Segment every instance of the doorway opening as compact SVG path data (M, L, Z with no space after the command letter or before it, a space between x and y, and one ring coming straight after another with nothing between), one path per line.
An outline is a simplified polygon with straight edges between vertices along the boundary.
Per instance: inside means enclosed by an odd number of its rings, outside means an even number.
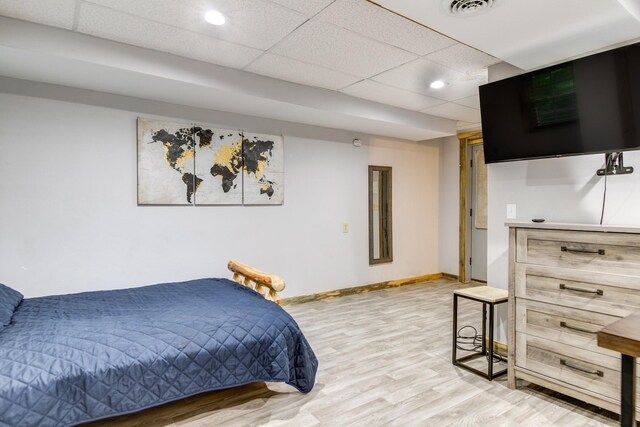
M474 131L458 135L460 146L460 186L459 265L459 282L466 283L472 280L486 283L487 279L487 175L484 160L482 131Z

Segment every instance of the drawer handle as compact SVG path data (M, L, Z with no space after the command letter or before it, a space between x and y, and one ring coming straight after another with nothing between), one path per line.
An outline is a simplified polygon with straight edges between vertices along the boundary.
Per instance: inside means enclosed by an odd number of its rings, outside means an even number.
M605 255L605 250L603 249L592 250L576 248L572 248L565 246L561 246L561 251L564 252L568 252L585 253L592 254Z
M588 370L571 364L566 361L567 360L561 359L560 364L565 366L571 369L582 372L587 374L596 375L599 377L603 377L604 376L604 372L599 370L593 371Z
M591 331L584 329L567 325L567 323L563 321L561 321L560 324L561 327L572 330L580 332L588 333L592 334L596 334L598 332Z
M569 287L564 284L559 284L559 289L585 293L594 294L601 296L604 294L603 290L598 289L594 290L584 289L572 287Z

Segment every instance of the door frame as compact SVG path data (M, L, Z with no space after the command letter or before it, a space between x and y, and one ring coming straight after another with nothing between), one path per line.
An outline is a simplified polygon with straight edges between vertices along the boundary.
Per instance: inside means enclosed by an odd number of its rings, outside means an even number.
M460 147L459 158L459 227L459 271L458 280L462 283L468 283L471 275L467 273L469 265L466 263L468 248L470 241L468 234L468 215L469 209L467 201L468 186L467 185L467 168L469 160L467 155L468 147L484 143L481 129L475 131L460 133L457 136L459 140Z

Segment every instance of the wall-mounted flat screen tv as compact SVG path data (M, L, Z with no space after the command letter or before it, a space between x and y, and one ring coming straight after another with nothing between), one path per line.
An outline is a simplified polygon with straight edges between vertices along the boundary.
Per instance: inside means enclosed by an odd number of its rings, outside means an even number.
M485 157L487 163L608 152L613 152L640 148L640 44L634 44L487 84L480 87L480 98Z

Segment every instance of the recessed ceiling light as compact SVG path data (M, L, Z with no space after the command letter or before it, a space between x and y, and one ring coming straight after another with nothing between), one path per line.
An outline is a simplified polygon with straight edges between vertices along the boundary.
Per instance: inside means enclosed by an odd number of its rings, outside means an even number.
M439 89L444 87L445 85L445 83L441 80L434 80L430 85L431 88L435 89Z
M207 22L213 25L219 26L225 24L226 20L226 19L223 14L219 12L216 10L210 10L205 13L204 18Z

